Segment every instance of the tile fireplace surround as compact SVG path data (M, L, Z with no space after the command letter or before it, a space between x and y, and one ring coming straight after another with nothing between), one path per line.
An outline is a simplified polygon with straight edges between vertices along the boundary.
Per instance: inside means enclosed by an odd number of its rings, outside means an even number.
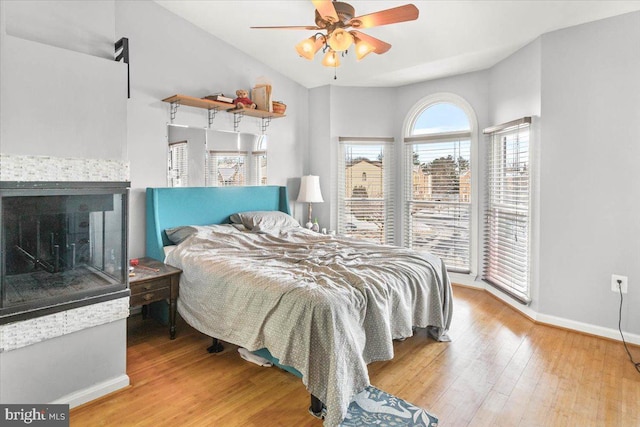
M0 325L0 353L7 352L72 333L127 318L129 314L129 297L127 296L37 317ZM129 180L129 162L117 160L62 158L43 156L29 156L0 154L0 181L18 181L22 182L51 181L123 182Z

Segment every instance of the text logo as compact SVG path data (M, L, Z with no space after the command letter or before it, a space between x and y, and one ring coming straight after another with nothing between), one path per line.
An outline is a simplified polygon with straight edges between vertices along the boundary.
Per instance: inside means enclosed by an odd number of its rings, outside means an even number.
M23 426L52 427L69 427L69 405L61 404L0 404L0 426L4 427Z

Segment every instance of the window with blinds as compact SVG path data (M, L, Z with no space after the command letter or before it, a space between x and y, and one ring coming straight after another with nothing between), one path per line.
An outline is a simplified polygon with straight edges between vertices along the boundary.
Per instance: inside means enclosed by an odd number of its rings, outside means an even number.
M247 185L247 172L246 168L247 160L247 152L209 151L207 170L207 186L242 186Z
M394 244L393 187L394 183L393 138L344 138L340 137L340 150L338 165L338 232L386 244Z
M405 189L407 203L406 208L406 234L409 247L430 252L440 257L450 271L465 273L470 272L471 184L471 154L470 131L440 133L406 138L406 170L409 175L405 180L409 184Z
M530 116L519 120L484 130L488 137L489 146L487 164L487 191L485 215L485 240L483 280L502 290L525 304L530 303L529 290L529 241L530 217L529 213L530 197L530 173L529 154Z
M169 144L168 168L168 187L184 187L189 185L188 180L188 166L187 143L185 140L180 142L172 143Z

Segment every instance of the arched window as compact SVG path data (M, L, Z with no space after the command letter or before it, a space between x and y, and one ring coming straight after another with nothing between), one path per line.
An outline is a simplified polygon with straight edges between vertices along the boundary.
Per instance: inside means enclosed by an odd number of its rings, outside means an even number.
M472 209L474 204L472 192L472 144L477 127L474 113L467 102L453 94L439 94L424 99L415 106L406 123L404 140L406 153L405 184L405 245L414 249L427 251L439 256L445 263L449 271L468 273L474 270L472 254Z

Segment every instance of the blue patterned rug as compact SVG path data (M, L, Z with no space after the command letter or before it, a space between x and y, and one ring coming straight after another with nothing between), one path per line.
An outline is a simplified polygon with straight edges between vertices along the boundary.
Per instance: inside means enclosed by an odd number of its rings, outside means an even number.
M438 425L438 418L425 410L409 403L404 400L371 386L370 386L354 397L354 401L350 404L347 415L339 427L393 426L396 427L434 427Z

